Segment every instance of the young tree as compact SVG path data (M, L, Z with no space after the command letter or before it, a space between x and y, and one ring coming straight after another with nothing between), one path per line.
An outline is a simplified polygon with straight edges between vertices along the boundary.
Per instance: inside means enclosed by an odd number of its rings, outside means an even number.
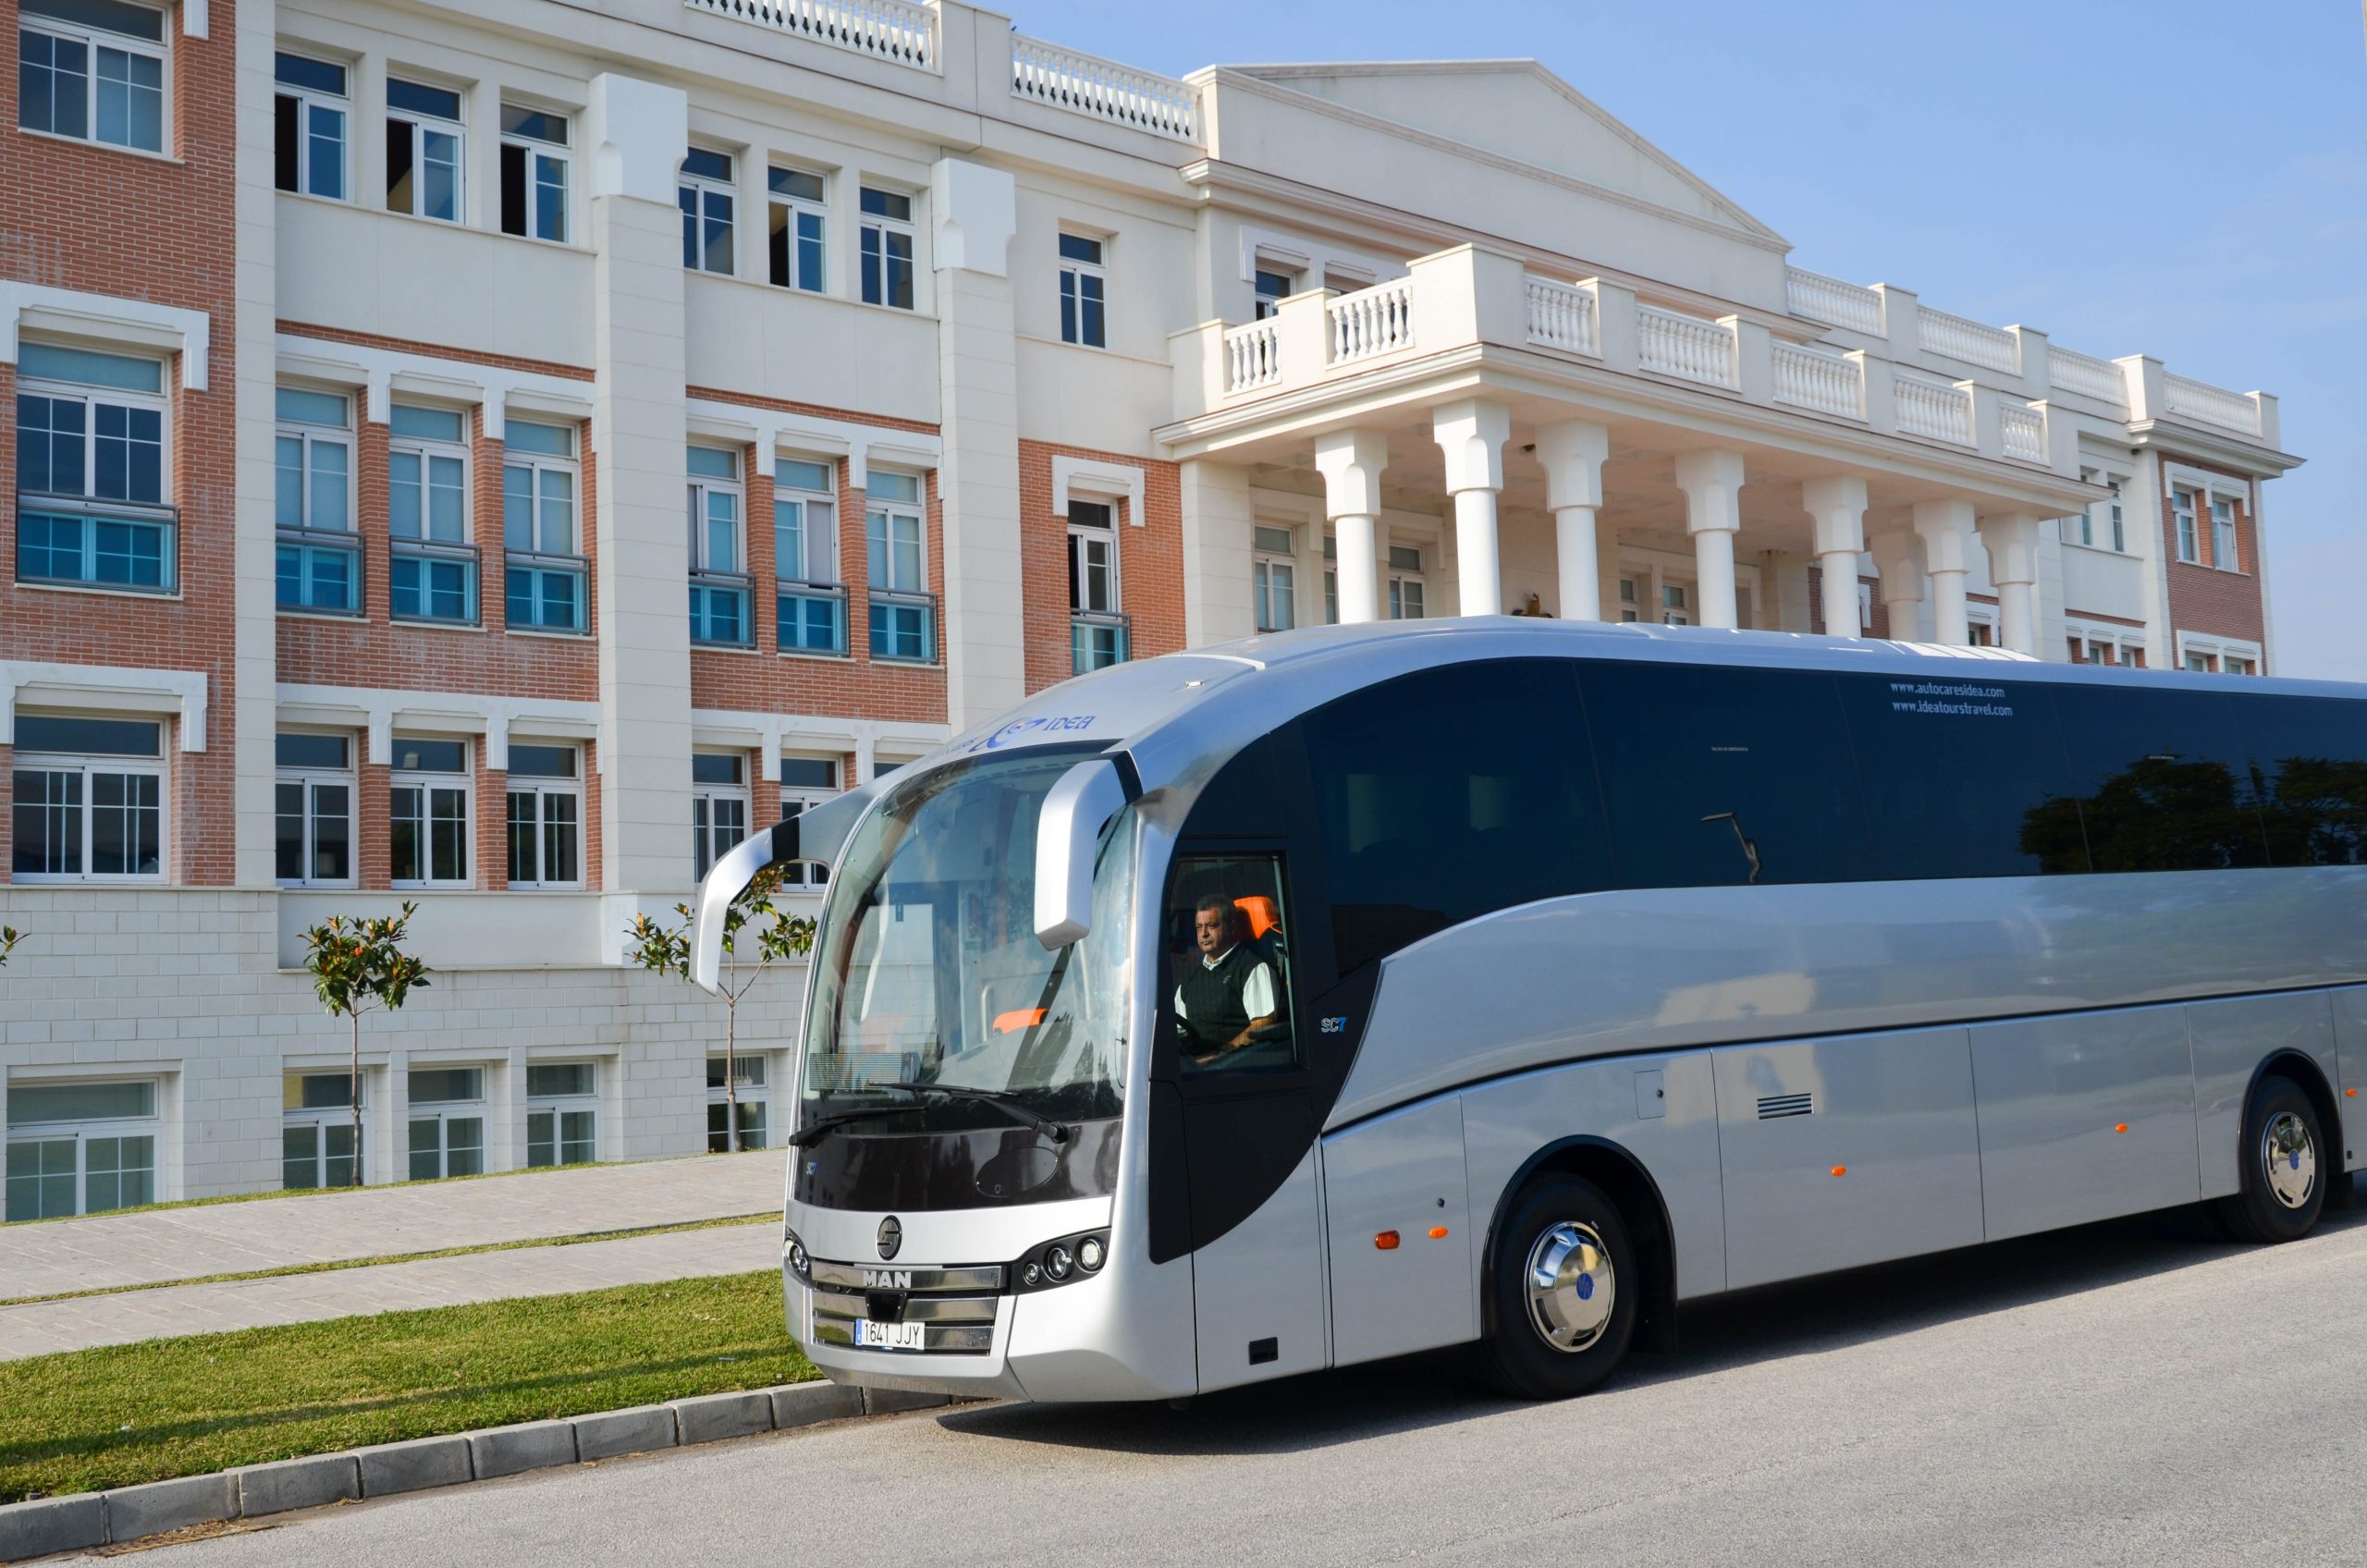
M305 951L304 968L314 983L317 996L331 1016L347 1018L350 1030L350 1106L352 1121L355 1184L362 1183L362 1158L359 1052L360 1017L373 1009L399 1010L411 988L427 986L428 966L402 949L416 904L405 901L399 915L372 918L334 915L300 934Z
M722 939L724 972L720 996L726 1011L726 1044L724 1072L727 1151L741 1151L742 1133L736 1093L736 1010L740 1000L773 965L810 953L816 923L780 909L775 900L782 886L781 869L768 866L728 906ZM636 962L651 972L690 981L692 909L686 903L674 906L685 923L678 926L661 925L645 914L638 914L625 931ZM753 951L743 958L742 940L754 937Z
M22 932L12 926L0 925L0 968L6 964L15 946L22 939Z

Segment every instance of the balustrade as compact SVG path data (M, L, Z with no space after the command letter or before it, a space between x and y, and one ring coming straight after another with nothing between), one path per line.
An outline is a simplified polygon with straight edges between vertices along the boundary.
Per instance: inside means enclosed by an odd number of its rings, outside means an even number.
M687 6L717 13L791 34L903 64L934 70L936 59L936 15L931 7L903 0L682 0Z
M2019 372L2018 342L2011 332L1925 307L1918 311L1919 345L1925 351L2009 374Z
M1278 319L1271 317L1243 326L1229 329L1222 335L1226 393L1233 394L1279 384L1282 376Z
M2043 420L2039 411L2027 404L2007 400L1999 405L1999 421L2003 452L2006 457L2035 463L2043 463L2047 458Z
M1778 341L1772 347L1772 397L1779 402L1852 419L1863 418L1863 377L1860 364L1841 354L1804 345Z
M2176 374L2164 375L2164 388L2167 411L2174 416L2193 419L2256 436L2261 431L2258 404L2250 397Z
M1895 382L1895 403L1899 429L1905 433L1971 447L1974 443L1971 395L1964 388L1898 375Z
M1702 384L1731 388L1737 386L1734 331L1722 324L1684 315L1643 304L1637 309L1639 362L1644 369Z
M1527 279L1527 334L1530 343L1588 354L1599 353L1595 317L1595 297L1586 290L1530 275Z
M1186 141L1196 138L1196 95L1188 84L1040 40L1014 34L1012 38L1012 93L1064 109Z
M2126 386L2120 367L2109 361L2050 345L2048 360L2050 385L2054 388L2096 398L2117 410L2126 409Z
M1794 314L1875 336L1883 335L1882 298L1873 290L1801 268L1787 268L1787 304Z
M1329 357L1332 363L1345 363L1411 347L1414 340L1412 289L1410 279L1398 279L1337 297L1327 303Z

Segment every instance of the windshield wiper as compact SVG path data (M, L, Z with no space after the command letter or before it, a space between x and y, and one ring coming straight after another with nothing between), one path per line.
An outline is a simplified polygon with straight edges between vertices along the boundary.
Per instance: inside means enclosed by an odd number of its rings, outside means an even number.
M914 1103L864 1108L825 1117L798 1131L789 1139L790 1146L803 1148L840 1127L852 1122L918 1109Z
M1071 1134L1068 1127L1029 1108L1008 1093L931 1083L894 1082L875 1085L917 1094L935 1093L993 1106L1031 1127L1055 1143L1066 1142Z

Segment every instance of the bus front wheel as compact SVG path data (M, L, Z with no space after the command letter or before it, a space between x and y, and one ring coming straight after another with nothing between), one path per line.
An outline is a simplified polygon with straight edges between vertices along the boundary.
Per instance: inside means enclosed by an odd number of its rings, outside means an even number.
M2218 1201L2218 1217L2240 1241L2263 1243L2289 1242L2308 1233L2321 1214L2333 1169L2312 1100L2298 1084L2282 1076L2266 1076L2258 1083L2246 1111L2240 1156L2241 1186L2236 1194Z
M1602 1383L1623 1360L1633 1337L1645 1284L1639 1261L1618 1206L1593 1183L1571 1175L1548 1172L1525 1186L1505 1218L1490 1264L1493 1325L1480 1347L1480 1367L1505 1392L1530 1399L1564 1399L1588 1392Z

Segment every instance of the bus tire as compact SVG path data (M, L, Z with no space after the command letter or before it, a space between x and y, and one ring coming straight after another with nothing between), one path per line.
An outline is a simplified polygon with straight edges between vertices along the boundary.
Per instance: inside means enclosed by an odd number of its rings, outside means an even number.
M1489 1265L1494 1326L1479 1346L1479 1368L1497 1388L1517 1397L1540 1400L1576 1397L1600 1387L1623 1360L1633 1337L1646 1287L1642 1265L1618 1206L1593 1183L1569 1174L1542 1173L1523 1188L1507 1213Z
M2273 1244L2300 1239L2314 1226L2324 1206L2328 1183L2336 1174L2310 1097L2289 1079L2270 1074L2258 1082L2247 1109L2239 1154L2240 1191L2217 1202L2216 1214L2240 1242Z

